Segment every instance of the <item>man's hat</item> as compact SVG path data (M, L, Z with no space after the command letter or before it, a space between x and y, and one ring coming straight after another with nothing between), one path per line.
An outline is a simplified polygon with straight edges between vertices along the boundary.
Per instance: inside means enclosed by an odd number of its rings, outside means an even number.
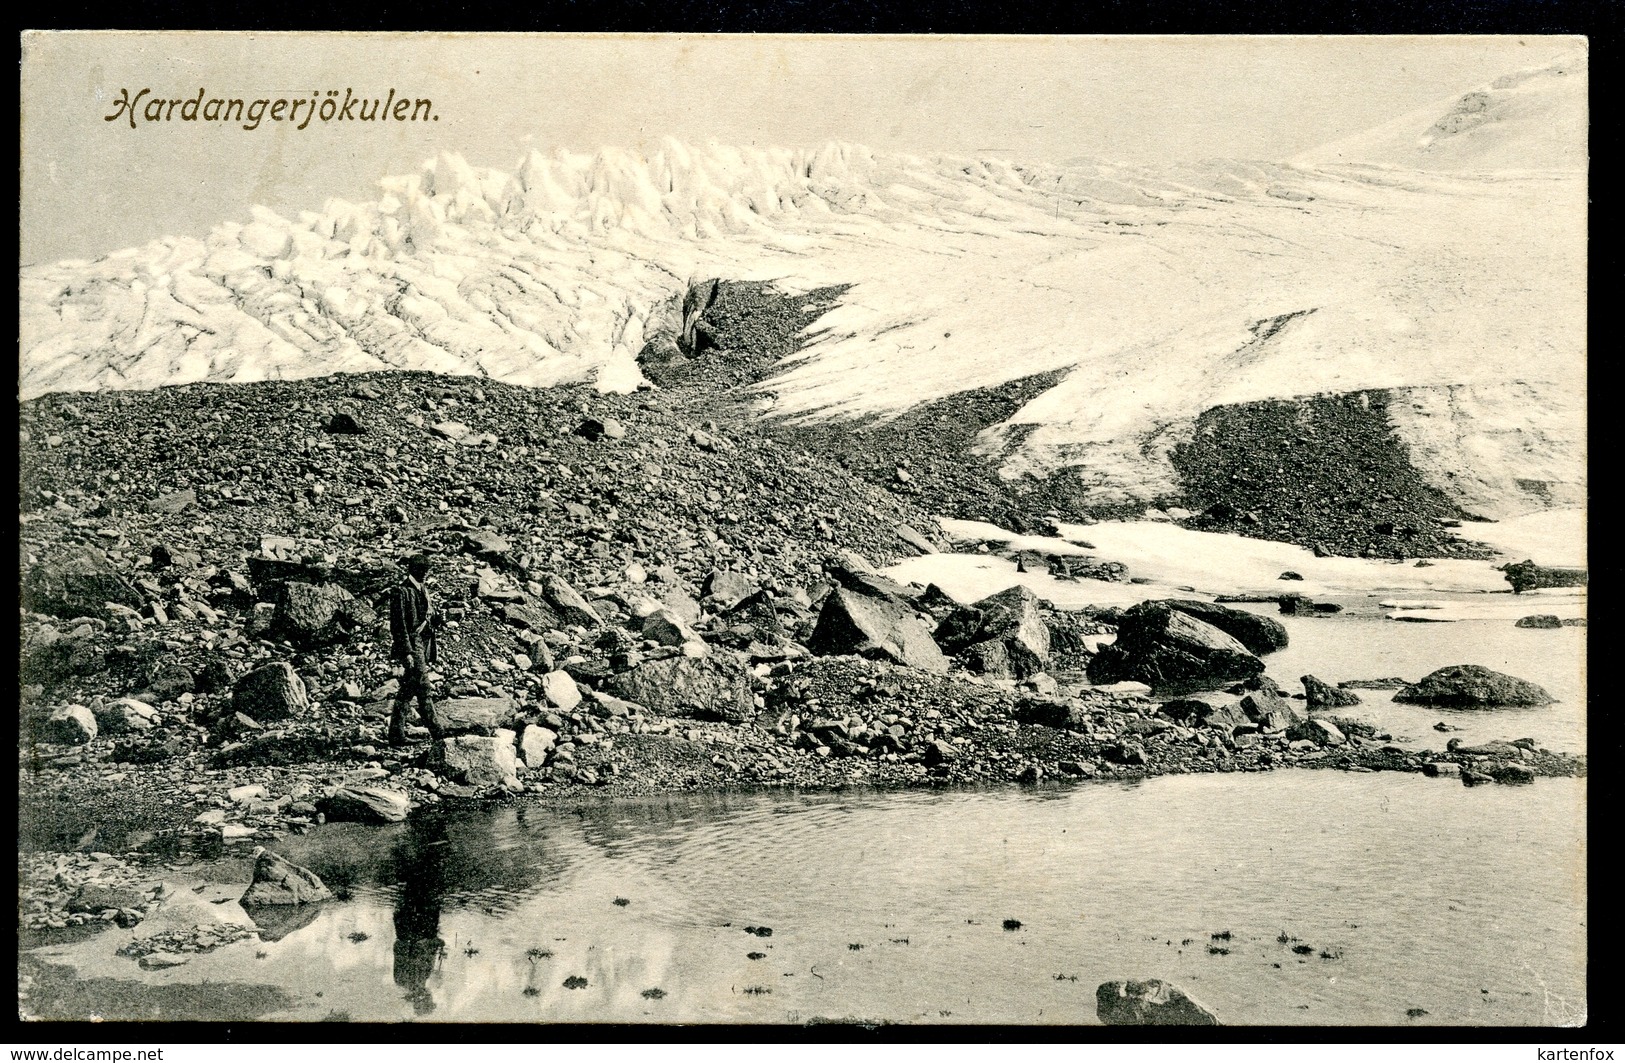
M425 554L417 553L405 557L400 564L410 573L427 572L431 566L431 559Z

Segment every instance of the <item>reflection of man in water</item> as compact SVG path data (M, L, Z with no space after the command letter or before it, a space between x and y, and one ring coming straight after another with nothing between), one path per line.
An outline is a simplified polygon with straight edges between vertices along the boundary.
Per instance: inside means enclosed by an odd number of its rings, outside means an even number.
M414 819L394 850L394 879L399 889L394 918L395 932L393 977L396 984L406 990L406 998L419 1016L431 1014L436 1006L427 984L446 947L439 935L440 916L447 885L444 859L447 849L445 820L443 816L431 815L421 820Z

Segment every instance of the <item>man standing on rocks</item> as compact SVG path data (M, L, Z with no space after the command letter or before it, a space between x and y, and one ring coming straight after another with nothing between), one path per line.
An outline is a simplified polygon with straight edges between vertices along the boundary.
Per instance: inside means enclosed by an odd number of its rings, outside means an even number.
M428 672L430 663L437 659L436 620L435 608L425 584L431 563L426 556L419 554L405 560L406 577L390 594L390 621L392 640L392 658L399 670L398 688L392 710L388 741L391 746L406 746L404 721L407 703L416 697L419 714L437 746L442 736L430 695Z

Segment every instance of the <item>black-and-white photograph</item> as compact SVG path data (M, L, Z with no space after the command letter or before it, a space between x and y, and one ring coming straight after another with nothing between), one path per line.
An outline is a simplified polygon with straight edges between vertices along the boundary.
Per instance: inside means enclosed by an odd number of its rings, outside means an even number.
M21 35L19 455L20 631L18 1010L31 1021L1430 1027L1574 1027L1587 1023L1586 618L1588 39L1570 36L961 36L34 32Z

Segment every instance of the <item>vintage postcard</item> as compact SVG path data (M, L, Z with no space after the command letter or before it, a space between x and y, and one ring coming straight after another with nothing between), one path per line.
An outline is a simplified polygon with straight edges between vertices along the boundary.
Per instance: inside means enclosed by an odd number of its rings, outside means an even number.
M21 36L19 1013L32 1020L1568 1027L1587 1022L1585 413L1588 41L1578 37L935 37L34 32Z

